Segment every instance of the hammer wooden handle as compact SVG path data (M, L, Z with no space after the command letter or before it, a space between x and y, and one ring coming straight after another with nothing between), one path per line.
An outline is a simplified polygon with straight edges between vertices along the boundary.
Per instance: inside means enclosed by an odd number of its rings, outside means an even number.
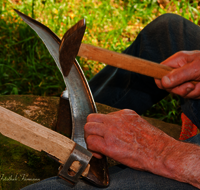
M26 118L11 111L0 106L0 133L4 135L34 149L40 151L44 151L49 154L57 158L61 164L64 164L70 155L75 146L75 142L68 138L52 130L41 125ZM79 163L75 162L74 163L70 168L74 171L77 172L79 169ZM82 175L87 176L89 169L89 164L88 166Z
M124 54L119 53L105 49L87 44L82 43L79 50L78 55L79 56L92 60L93 60L105 63L111 66L127 70L141 74L155 78L160 79L174 69L165 65L161 65L153 62L142 59L132 56Z

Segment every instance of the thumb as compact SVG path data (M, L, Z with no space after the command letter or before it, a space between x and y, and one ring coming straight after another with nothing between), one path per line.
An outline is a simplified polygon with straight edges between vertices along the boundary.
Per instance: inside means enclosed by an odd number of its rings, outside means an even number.
M194 70L193 67L190 66L190 64L188 64L181 67L180 67L171 71L168 75L164 76L161 80L162 86L167 89L173 88L189 81L195 80L195 78L199 75L196 75ZM194 85L192 83L188 83L188 88L194 88Z

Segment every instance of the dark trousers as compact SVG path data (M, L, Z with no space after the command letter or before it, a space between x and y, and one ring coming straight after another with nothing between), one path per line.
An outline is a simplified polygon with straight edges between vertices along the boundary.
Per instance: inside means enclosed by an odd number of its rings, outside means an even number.
M117 68L109 66L107 66L91 79L89 83L95 101L101 103L114 107L124 109L126 108L134 110L139 114L143 113L153 105L168 95L168 92L159 89L156 85L153 78ZM185 19L175 14L166 14L157 18L143 29L133 43L124 52L124 53L138 57L158 63L163 61L175 53L182 50L200 50L200 27ZM181 104L182 110L200 129L200 100L195 100L181 99Z
M62 179L58 177L54 177L46 179L42 181L26 187L22 189L25 190L196 190L198 189L188 184L179 182L174 180L162 177L148 172L140 171L135 170L122 165L118 165L120 166L116 166L109 168L110 180L110 185L106 188L98 188L81 180L72 188L69 184ZM197 135L187 140L188 142L193 143L200 145L200 134Z

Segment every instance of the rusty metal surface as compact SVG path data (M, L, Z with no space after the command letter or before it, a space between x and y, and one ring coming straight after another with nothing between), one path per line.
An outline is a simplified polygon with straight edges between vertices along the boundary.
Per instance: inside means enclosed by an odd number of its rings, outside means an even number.
M60 60L63 60L60 62L62 69L62 71L65 77L67 77L70 71L74 61L78 53L81 43L86 27L84 18L81 20L67 31L64 35L61 42L59 52Z
M69 99L71 111L72 119L72 140L73 140L80 145L85 148L87 148L84 138L84 127L88 114L97 112L95 103L88 84L83 73L81 68L76 60L74 60L73 65L68 67L64 67L64 69L70 69L70 71L64 71L64 73L69 73L67 77L63 74L60 63L61 60L61 64L67 64L63 59L59 60L59 49L61 41L50 29L37 21L23 14L16 10L15 10L22 19L35 31L42 40L46 46L56 63L63 76L69 95ZM108 173L106 156L100 160L92 157L90 170L87 178L86 179L98 186L103 187L108 186L109 182L109 178ZM62 47L67 48L67 45ZM63 45L65 41L63 38ZM60 50L65 51L61 48Z
M71 110L70 107L69 100L68 96L66 97L62 94L60 98L58 109L57 120L56 125L54 129L56 131L70 138L71 138L72 128Z
M57 175L61 176L61 177L71 181L72 183L76 184L78 181L82 173L83 173L92 157L92 153L88 151L80 145L76 144L74 149L70 155L70 156L67 161L59 172L59 174ZM74 161L78 161L80 165L80 167L76 174L75 172L74 174L69 173L70 167L73 163Z

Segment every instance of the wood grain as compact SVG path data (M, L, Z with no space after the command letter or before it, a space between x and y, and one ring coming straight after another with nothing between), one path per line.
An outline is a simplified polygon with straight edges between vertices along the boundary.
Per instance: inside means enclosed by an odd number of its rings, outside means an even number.
M138 73L155 78L160 79L174 69L165 65L161 65L153 62L142 59L132 56L120 53L115 52L88 44L84 44L82 43L79 50L78 55L79 56L84 57L88 59L97 61L105 63L111 66L117 67L123 69Z
M68 138L50 129L43 126L24 117L11 111L0 106L0 133L27 146L39 151L44 151L49 154L57 158L61 164L64 164L70 155L75 146L75 142ZM79 163L75 162L70 168L74 171L77 172L79 167ZM85 171L82 175L86 177L89 170L89 164Z

